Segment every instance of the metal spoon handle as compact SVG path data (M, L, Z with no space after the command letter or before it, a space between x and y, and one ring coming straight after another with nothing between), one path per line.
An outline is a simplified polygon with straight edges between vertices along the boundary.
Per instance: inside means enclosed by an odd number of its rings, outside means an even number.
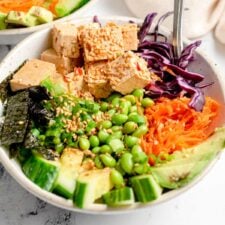
M177 60L181 54L182 48L183 50L182 32L182 23L183 5L183 0L174 0L174 11L173 28L173 41L172 43L174 47L174 51L175 57Z

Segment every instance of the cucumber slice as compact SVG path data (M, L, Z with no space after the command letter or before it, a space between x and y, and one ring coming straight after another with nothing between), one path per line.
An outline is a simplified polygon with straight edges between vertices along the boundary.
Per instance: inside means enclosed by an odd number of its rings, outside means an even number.
M160 196L162 192L162 188L159 185L155 180L152 175L139 175L141 176L137 176L133 177L130 179L132 188L133 188L135 195L138 201L145 203L156 199Z
M113 186L111 182L110 175L111 169L107 168L103 168L105 169L97 169L88 171L81 173L77 179L76 187L74 197L74 202L77 207L82 208L86 208L90 206L97 199L103 196L103 195L111 190Z
M22 168L25 175L36 184L43 189L51 192L52 191L59 172L59 163L55 161L53 161L47 160L39 156L35 155L33 155L25 162Z
M109 206L125 206L129 205L134 204L135 200L134 196L133 189L129 187L123 187L125 188L116 189L118 190L113 190L103 195L103 199L105 203Z
M55 11L57 16L59 17L63 17L74 11L82 6L88 2L90 0L59 0L55 7Z
M76 184L76 179L78 176L79 172L81 168L81 164L83 159L84 154L80 150L71 148L68 148L64 149L63 153L60 159L61 164L61 168L57 179L55 185L54 192L66 198L72 198L73 196Z

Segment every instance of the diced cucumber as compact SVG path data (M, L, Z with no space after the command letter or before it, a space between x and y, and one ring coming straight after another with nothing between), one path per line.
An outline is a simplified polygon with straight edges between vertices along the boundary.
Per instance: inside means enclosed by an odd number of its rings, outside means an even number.
M63 17L67 15L75 10L79 8L88 2L90 0L59 0L55 7L55 11L57 16L59 17Z
M52 12L42 7L37 6L33 6L29 9L28 14L29 14L35 17L37 17L38 21L41 23L47 23L53 21L53 16Z
M119 189L113 190L103 195L103 199L105 203L109 206L125 206L129 205L134 204L135 200L134 196L133 189L129 187L124 187Z
M71 148L68 148L64 149L63 153L60 159L61 164L61 168L57 179L55 185L54 192L66 198L72 198L73 196L76 184L76 179L78 176L83 158L84 153L80 151L81 150Z
M6 29L7 25L5 21L7 16L7 14L0 12L0 30Z
M90 206L97 199L103 196L103 195L111 190L113 186L111 182L110 175L111 169L107 168L103 168L105 169L97 169L88 171L81 173L77 179L76 187L74 197L74 202L77 207L82 208L86 208Z
M134 191L135 196L137 200L144 203L155 200L156 199L161 195L162 191L162 189L153 177L152 175L139 175L141 176L136 176L131 178L131 185Z
M55 182L58 176L59 170L59 164L57 161L53 161L47 160L41 157L42 156L33 155L25 162L22 168L25 175L36 184L43 189L48 191L52 191L54 187Z

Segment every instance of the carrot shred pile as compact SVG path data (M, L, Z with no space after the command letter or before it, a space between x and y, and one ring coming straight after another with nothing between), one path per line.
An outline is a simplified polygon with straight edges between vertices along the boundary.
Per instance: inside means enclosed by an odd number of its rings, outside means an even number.
M21 11L26 12L33 6L43 6L43 3L46 1L44 0L0 0L0 12L8 13L10 11ZM58 1L54 0L53 0L53 3L51 3L50 8L52 8L48 10L54 9L53 8Z
M206 97L206 103L204 107L202 112L198 112L188 106L190 99L185 97L181 98L172 99L162 98L158 100L156 104L150 107L145 110L145 115L147 118L149 125L149 130L147 134L143 137L142 142L142 147L146 153L150 156L151 155L159 156L161 154L171 154L175 151L179 151L183 149L188 148L200 143L204 140L211 134L210 127L214 118L218 115L219 105L216 101L209 97Z

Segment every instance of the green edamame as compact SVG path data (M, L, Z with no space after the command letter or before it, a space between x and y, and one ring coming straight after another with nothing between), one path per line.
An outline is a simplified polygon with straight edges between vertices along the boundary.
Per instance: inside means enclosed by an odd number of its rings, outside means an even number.
M100 140L99 142L99 138L95 135L94 135L89 138L90 146L93 148L99 146Z
M139 138L141 137L148 132L148 128L147 125L142 125L136 129L132 135Z
M134 145L131 151L131 153L133 156L133 161L136 163L145 163L149 160L148 159L147 155L143 152L142 148L138 145Z
M109 145L113 152L118 153L122 152L124 149L124 144L121 140L117 139L113 139L109 141Z
M94 154L98 154L99 153L101 148L98 146L96 148L95 146L92 150L92 151Z
M102 154L101 153L100 158L103 164L107 167L108 167L112 168L116 166L116 160L110 155L106 153L107 154Z
M101 130L98 132L98 136L100 143L105 143L107 139L109 136L109 135L105 130Z
M113 124L117 125L121 125L125 123L127 121L128 117L127 115L123 114L116 113L116 115L115 113L112 117L112 120Z
M121 166L124 171L129 174L132 172L133 166L134 165L133 161L133 157L131 153L126 152L121 156L120 160Z
M129 121L125 123L123 129L123 133L128 134L132 133L136 130L138 126L135 122L131 121Z
M114 169L113 169L110 174L111 182L113 183L116 188L120 188L124 186L125 183L122 175L118 170Z
M102 102L100 108L100 109L102 112L106 112L108 110L109 104L106 102Z
M139 98L143 98L144 94L144 89L135 89L132 93L135 97Z
M128 101L130 101L130 102L133 106L136 102L135 97L134 95L127 95L123 97Z
M99 156L96 156L94 160L95 165L98 169L102 169L104 166L102 162L103 161L101 161Z
M88 150L90 147L90 143L88 139L86 138L80 137L78 141L79 148L82 150Z
M112 153L112 150L110 146L108 145L102 145L100 148L100 153Z
M150 98L143 98L141 101L141 103L142 107L147 108L145 107L149 107L153 105L154 105L154 101Z
M102 129L108 129L112 126L112 122L109 120L104 120L106 121L101 121L98 125L99 128Z
M146 120L144 116L140 115L136 112L133 112L129 114L128 117L128 121L132 121L138 124L139 125L145 124L146 122Z
M137 144L138 144L138 143L140 139L136 137L132 136L125 136L124 140L125 144L128 148L130 148Z

